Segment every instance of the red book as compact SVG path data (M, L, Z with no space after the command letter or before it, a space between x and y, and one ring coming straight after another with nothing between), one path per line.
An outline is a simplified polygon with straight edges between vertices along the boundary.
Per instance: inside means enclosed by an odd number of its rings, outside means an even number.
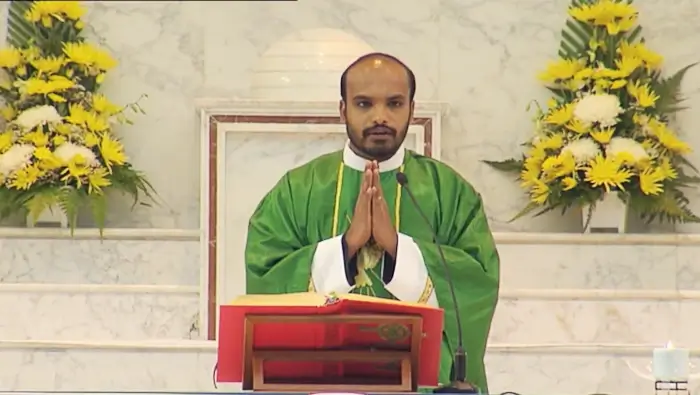
M403 302L352 294L327 297L317 293L297 293L278 295L246 295L238 298L232 304L220 306L218 345L218 359L217 382L239 383L243 381L245 330L245 320L247 316L294 316L307 315L390 314L420 316L422 320L422 338L420 346L420 370L418 376L418 386L435 387L438 382L443 325L443 310L422 304ZM411 338L399 328L381 327L371 323L349 324L271 322L255 324L253 347L260 350L301 350L354 349L378 346L384 349L402 350L408 347ZM302 362L269 361L264 368L266 375L278 378L313 377L327 377L337 375L381 375L384 368L390 375L391 367L356 363Z

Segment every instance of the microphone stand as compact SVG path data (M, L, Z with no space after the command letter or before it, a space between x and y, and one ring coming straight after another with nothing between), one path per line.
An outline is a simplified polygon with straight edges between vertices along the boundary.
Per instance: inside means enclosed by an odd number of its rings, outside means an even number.
M463 340L462 323L455 288L445 256L442 248L438 241L437 235L428 217L419 205L417 200L408 186L408 177L403 173L399 171L396 175L397 181L406 192L422 219L430 230L438 251L440 260L444 270L454 309L457 332L458 347L454 354L451 376L452 382L448 385L437 388L433 393L461 393L478 394L479 390L472 384L466 381L467 357L463 344Z

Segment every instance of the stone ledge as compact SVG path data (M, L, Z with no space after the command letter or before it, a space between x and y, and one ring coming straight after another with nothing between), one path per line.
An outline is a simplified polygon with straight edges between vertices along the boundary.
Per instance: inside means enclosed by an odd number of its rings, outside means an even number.
M685 245L700 245L700 234L684 234L678 233L656 234L596 234L562 233L500 232L494 232L494 238L499 245L516 244L594 245L670 245L674 246ZM131 228L106 228L104 232L104 240L124 240L199 241L204 231L197 229ZM0 239L58 239L81 240L100 240L98 229L78 228L72 236L69 229L29 228L0 227Z
M110 392L125 391L146 392L150 391L169 392L213 392L236 391L235 385L214 387L213 372L217 357L212 349L200 351L185 349L135 351L131 350L44 349L4 350L0 354L0 391L67 391ZM579 395L598 393L607 393L617 395L634 395L653 392L653 384L642 376L650 361L650 350L635 350L627 355L624 349L610 348L588 353L577 353L574 349L568 352L552 353L548 351L528 353L488 351L486 361L491 393L514 391L523 394L546 394ZM697 383L693 383L691 390L699 390Z
M114 351L173 352L198 352L215 354L217 349L217 341L175 339L131 341L124 340L93 341L89 340L0 340L0 350L42 350L46 351L55 350ZM642 356L651 355L653 349L660 346L656 344L590 343L535 343L527 344L505 343L495 343L491 342L487 346L488 353L525 354L567 354L585 355L605 353L624 356ZM700 357L700 348L690 349L691 355Z

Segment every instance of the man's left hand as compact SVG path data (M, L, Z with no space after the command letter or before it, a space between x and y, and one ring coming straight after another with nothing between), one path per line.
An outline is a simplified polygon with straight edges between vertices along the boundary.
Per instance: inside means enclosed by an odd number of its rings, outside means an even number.
M376 243L387 253L393 258L396 258L398 240L398 236L392 221L390 213L384 197L379 178L379 172L378 165L374 165L372 168L374 178L373 183L376 189L372 201L372 235Z

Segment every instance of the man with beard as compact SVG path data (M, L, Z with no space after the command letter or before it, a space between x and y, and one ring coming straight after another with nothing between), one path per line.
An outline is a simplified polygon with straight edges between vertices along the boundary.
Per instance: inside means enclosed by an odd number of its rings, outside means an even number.
M458 336L452 296L436 243L441 243L456 290L462 319L464 344L468 357L467 379L488 394L483 359L499 288L499 259L479 193L453 170L439 161L419 155L402 147L413 114L416 85L413 72L399 60L387 54L374 53L363 56L351 64L341 77L340 116L345 123L349 140L344 150L324 155L288 172L264 198L250 220L245 257L247 269L247 293L252 294L275 294L313 291L325 294L350 292L439 306L445 311L445 328L441 353L440 383L449 383ZM403 172L411 182L411 190L431 221L437 235L436 241L413 204L406 202L396 178L397 172Z

